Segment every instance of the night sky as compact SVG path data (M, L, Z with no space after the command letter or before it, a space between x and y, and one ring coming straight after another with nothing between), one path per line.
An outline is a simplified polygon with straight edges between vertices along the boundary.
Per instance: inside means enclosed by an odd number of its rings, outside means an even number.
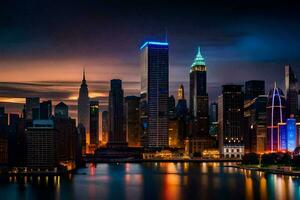
M81 1L70 1L63 3L59 1L10 1L10 3L0 3L0 101L5 103L8 112L19 112L26 96L39 96L43 99L53 99L55 104L59 101L64 101L71 106L71 113L75 118L76 102L82 74L83 66L86 66L88 84L91 98L100 99L100 104L105 108L110 79L117 78L124 80L125 95L139 94L140 71L139 66L139 48L145 40L153 40L164 41L167 37L170 47L170 93L174 95L179 84L184 83L187 98L188 94L189 68L194 58L198 46L200 46L208 68L208 89L211 101L215 101L223 83L243 83L247 80L254 79L264 79L268 90L275 80L282 87L284 78L284 65L290 63L297 75L300 75L300 39L300 5L292 2L284 1L277 3L273 1L266 1L262 3L258 1L210 1L199 3L182 3L188 1L131 1L126 3L122 1L103 1L83 0Z

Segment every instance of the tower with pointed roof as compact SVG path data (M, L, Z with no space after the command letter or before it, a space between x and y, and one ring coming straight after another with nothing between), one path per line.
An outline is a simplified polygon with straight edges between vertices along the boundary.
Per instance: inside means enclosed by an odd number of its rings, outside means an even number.
M204 58L201 54L200 47L199 47L195 58L191 66L190 71L190 110L191 116L193 120L193 127L191 131L192 137L196 138L208 135L209 131L209 124L208 115L209 109L207 89L207 69Z
M78 125L83 125L85 129L87 134L90 132L90 114L89 110L90 106L89 103L88 86L86 81L85 72L85 67L83 70L83 77L81 85L79 92L78 105Z

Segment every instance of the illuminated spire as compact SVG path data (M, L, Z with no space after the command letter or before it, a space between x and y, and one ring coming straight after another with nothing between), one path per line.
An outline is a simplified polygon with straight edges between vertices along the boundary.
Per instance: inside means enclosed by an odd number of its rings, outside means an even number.
M202 55L201 54L200 47L198 47L198 51L196 56L192 65L192 67L201 65L205 65L205 61Z
M83 67L83 81L85 81L85 67Z
M86 85L85 72L85 65L83 68L83 74L82 85Z

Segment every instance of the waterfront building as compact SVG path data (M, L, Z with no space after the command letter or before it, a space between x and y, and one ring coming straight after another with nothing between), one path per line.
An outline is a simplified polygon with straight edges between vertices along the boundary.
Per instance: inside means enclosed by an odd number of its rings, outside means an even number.
M91 146L94 151L98 146L99 142L99 102L97 101L90 101L90 148Z
M37 168L41 169L43 168L47 169L56 167L58 165L57 152L57 130L55 130L53 120L33 120L33 127L28 127L25 132L26 138L26 150L27 154L26 159L26 163L27 167L32 168Z
M252 80L245 82L245 102L250 101L261 95L265 95L265 81L261 80Z
M40 98L38 97L28 97L26 98L25 111L25 119L28 120L32 120L39 119L39 115L40 111L39 112L40 106Z
M108 142L109 126L109 115L108 111L103 111L102 114L102 141L101 139L102 143L106 144Z
M244 125L245 134L244 138L245 148L245 153L253 152L258 153L262 153L265 151L266 145L267 130L266 109L268 100L268 96L266 95L261 95L249 101L245 101L244 108L244 120L245 118Z
M222 94L218 98L218 109L219 131L219 148L220 152L224 157L229 158L240 158L244 153L244 135L243 126L244 104L244 94L242 90L243 85L222 85Z
M85 127L86 133L86 137L89 138L90 124L90 108L89 101L88 86L85 77L85 69L83 72L83 77L81 85L79 92L78 105L77 120L78 118L78 125L81 124ZM85 141L88 143L89 145L89 141Z
M140 47L141 53L141 72L142 70L141 79L141 116L140 114L141 122L141 142L144 147L155 148L163 148L168 146L168 108L169 86L169 48L168 43L154 42L146 42Z
M50 119L50 118L52 115L52 101L50 100L46 101L44 101L40 103L40 119Z
M197 54L192 65L190 69L190 111L192 118L192 137L199 137L203 136L208 135L209 131L209 120L208 115L209 109L207 89L207 69L204 58L202 57L199 46Z
M140 119L139 115L140 111L139 107L140 101L140 97L134 96L129 96L125 97L125 120L126 132L128 144L128 146L132 147L136 147L140 146L140 125L139 121Z
M122 81L118 79L114 79L110 81L111 87L110 91L109 92L109 127L110 127L109 131L109 135L108 146L112 147L121 146L127 146L126 136L126 132L124 131L123 122L123 117L124 93L122 87Z
M274 87L269 92L268 96L267 111L267 142L266 151L277 151L280 149L279 142L279 138L278 123L282 123L285 122L286 116L286 102L284 94L281 89L277 87L275 82Z
M205 152L207 153L212 150L215 150L217 146L216 140L212 137L207 135L207 136L199 138L195 138L187 139L185 142L185 153L190 156L193 157L203 157L203 153ZM219 157L219 153L217 153L218 155Z
M290 65L286 65L285 68L285 85L286 103L286 116L287 118L295 116L295 117L298 116L298 82L295 74L292 69Z
M55 112L55 118L65 118L65 119L69 118L68 107L65 103L62 102L58 103L55 107L54 114Z

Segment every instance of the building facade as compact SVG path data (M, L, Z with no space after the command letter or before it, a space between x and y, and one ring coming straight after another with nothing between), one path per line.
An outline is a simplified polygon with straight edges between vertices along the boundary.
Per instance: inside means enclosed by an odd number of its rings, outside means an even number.
M126 133L123 126L123 113L124 97L124 93L122 87L122 81L118 79L114 79L110 81L111 85L111 88L109 92L109 128L110 126L108 144L110 147L117 146L126 146L127 144L126 137Z
M141 146L140 145L140 116L139 118L140 110L139 106L140 102L140 97L134 96L129 96L125 97L125 122L127 139L128 143L128 146L135 147Z
M219 149L221 154L226 158L241 158L244 153L244 132L243 128L244 102L244 94L242 90L243 85L222 85L222 95L218 97L218 101L219 139Z
M168 43L152 42L147 42L142 45L140 49L141 53L141 69L142 73L141 78L141 116L140 114L141 122L141 141L143 146L151 148L163 148L168 146L168 108L169 86L169 48Z
M27 152L26 161L26 166L32 168L40 168L38 169L44 168L46 169L55 167L58 165L57 150L57 132L54 128L54 124L52 120L35 120L32 127L28 127L25 134L26 136L26 154Z

